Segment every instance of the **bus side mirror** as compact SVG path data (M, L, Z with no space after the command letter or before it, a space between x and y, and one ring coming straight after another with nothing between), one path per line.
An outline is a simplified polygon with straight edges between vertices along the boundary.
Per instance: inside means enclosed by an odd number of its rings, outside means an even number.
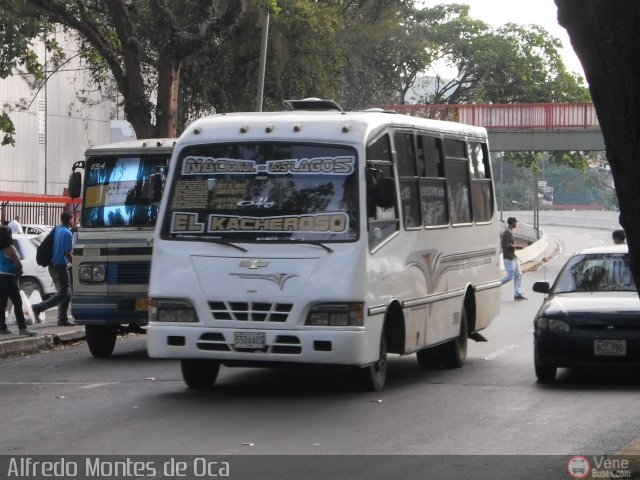
M384 177L377 180L377 184L376 188L375 197L376 205L381 208L386 209L394 207L395 203L395 183L393 178Z
M157 203L161 201L163 186L163 173L152 173L149 178L151 190L151 203Z
M80 171L76 171L71 173L69 177L68 188L69 196L73 199L81 197L82 175Z

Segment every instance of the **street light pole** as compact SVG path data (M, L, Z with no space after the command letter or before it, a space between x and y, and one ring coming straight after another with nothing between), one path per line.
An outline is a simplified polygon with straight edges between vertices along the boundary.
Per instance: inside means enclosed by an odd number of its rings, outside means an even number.
M259 70L258 92L256 109L258 112L262 112L263 103L264 83L265 79L266 59L267 54L268 34L270 15L268 10L265 15L264 22L262 30L261 47Z

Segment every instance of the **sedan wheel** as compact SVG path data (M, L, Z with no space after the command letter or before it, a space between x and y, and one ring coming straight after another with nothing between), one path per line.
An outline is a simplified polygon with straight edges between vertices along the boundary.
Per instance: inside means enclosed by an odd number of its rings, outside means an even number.
M535 363L535 370L537 378L540 383L551 383L555 380L557 372L557 367L553 366L543 366Z

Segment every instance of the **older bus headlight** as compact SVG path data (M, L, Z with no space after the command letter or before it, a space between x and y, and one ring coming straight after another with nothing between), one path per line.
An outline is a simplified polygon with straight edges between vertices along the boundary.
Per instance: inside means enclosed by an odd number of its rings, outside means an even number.
M363 303L353 303L343 304L331 303L315 305L310 311L306 320L305 325L314 326L363 326L364 322Z
M106 275L106 268L104 264L81 264L78 269L79 279L81 283L100 283L105 281Z
M169 300L149 299L149 322L178 322L182 323L187 322L198 322L198 317L193 307L189 301L183 300Z

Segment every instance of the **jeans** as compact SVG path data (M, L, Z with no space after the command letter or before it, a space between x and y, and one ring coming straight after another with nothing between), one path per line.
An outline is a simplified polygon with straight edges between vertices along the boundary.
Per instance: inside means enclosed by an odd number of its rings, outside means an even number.
M4 330L7 328L6 323L6 309L9 298L12 302L14 312L19 329L27 328L22 308L23 306L16 275L4 274L0 274L0 329Z
M521 281L522 277L520 266L517 259L512 260L506 259L503 259L504 265L506 271L506 275L501 279L501 286L513 279L514 281L514 296L522 295L521 285Z
M58 322L68 322L67 313L71 298L70 281L70 276L66 265L50 265L48 268L53 281L56 288L57 292L46 300L32 307L38 311L43 311L58 305Z

